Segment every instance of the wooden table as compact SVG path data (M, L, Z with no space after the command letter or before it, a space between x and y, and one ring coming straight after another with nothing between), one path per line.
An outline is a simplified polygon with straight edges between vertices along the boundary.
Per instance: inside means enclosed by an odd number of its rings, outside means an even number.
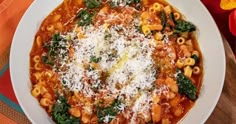
M236 124L236 61L233 53L228 43L224 37L223 36L223 41L225 50L226 58L226 69L224 86L220 98L216 107L211 115L206 122L206 124Z

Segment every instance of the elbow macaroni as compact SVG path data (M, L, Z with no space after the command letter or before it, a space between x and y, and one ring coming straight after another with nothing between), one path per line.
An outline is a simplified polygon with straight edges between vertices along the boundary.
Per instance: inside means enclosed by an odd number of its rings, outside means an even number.
M155 30L159 31L163 29L163 26L160 24L154 24L156 25L152 24L154 25L148 25L149 29L153 31L154 30Z
M38 97L40 94L40 87L35 87L31 92L34 97Z
M185 58L184 65L187 66L193 66L195 64L195 60L192 58L187 58L186 60Z
M176 63L176 67L180 69L184 67L184 62L182 60L178 59Z
M199 67L198 66L194 66L193 69L193 74L197 75L200 74L201 71Z
M176 12L174 12L174 16L175 20L179 20L181 17L180 13Z
M36 63L39 63L40 62L40 58L39 55L37 55L33 57L33 61Z
M39 63L35 63L34 65L34 69L38 71L42 70L42 65Z
M183 45L185 42L185 38L181 37L178 37L176 42L177 42L178 45Z
M146 37L149 33L151 33L151 31L149 27L150 26L144 25L142 27L142 31Z
M170 6L168 5L164 7L164 12L167 14L165 15L169 15L172 11Z
M47 107L51 105L52 103L52 101L50 99L46 98L41 98L40 101L40 105L45 106L43 107Z
M37 36L36 39L36 41L37 47L41 47L42 45L42 40L41 36Z
M46 29L48 30L46 31L53 32L54 32L54 28L55 30L54 25L48 25Z
M189 79L192 75L192 68L190 66L186 66L184 69L184 75L188 77Z
M161 4L160 4L156 2L155 2L152 7L154 8L155 12L160 12L161 10Z

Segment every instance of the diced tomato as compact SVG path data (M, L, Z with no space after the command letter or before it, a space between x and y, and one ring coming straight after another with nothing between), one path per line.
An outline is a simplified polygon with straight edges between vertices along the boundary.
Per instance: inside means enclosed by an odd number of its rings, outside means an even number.
M231 33L235 36L236 36L236 9L235 9L230 13L229 18L229 28Z

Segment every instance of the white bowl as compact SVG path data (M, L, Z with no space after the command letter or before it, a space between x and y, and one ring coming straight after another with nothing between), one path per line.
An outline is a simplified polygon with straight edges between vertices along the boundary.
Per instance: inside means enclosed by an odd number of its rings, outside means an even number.
M187 19L195 24L199 28L199 33L197 38L203 55L204 69L204 75L202 87L199 98L198 99L193 107L181 121L181 123L186 124L197 124L204 123L210 115L215 107L221 93L223 85L225 73L225 56L224 49L221 37L217 27L215 23L207 10L200 1L196 0L169 0L169 2L177 8L180 12L184 14ZM32 123L45 124L50 123L54 123L44 110L45 109L41 108L37 100L32 96L30 92L31 88L31 83L29 77L29 54L33 43L34 37L40 25L44 18L62 2L62 0L52 0L48 1L44 0L35 0L28 10L26 12L20 22L15 33L12 44L10 56L10 70L11 78L13 85L14 91L19 102L23 110Z

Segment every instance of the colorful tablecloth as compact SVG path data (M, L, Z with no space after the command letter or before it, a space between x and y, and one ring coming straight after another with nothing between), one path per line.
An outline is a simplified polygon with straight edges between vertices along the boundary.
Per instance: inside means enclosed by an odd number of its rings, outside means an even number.
M9 55L11 42L16 28L22 16L33 0L24 0L24 2L21 1L23 0L0 0L0 124L16 124L14 123L23 124L31 123L30 122L27 118L22 110L19 105L13 91L11 82L10 78L9 65Z
M24 0L24 2L21 1L23 0L0 0L0 123L3 124L9 124L20 123L25 124L30 123L26 116L24 114L18 103L13 91L11 82L10 78L9 65L9 56L10 46L14 32L19 21L25 11L32 2L34 0ZM235 54L236 52L236 37L231 34L229 30L228 23L228 17L230 13L233 10L222 10L220 7L220 0L202 0L202 1L206 6L211 13L223 35L224 35L231 46Z

